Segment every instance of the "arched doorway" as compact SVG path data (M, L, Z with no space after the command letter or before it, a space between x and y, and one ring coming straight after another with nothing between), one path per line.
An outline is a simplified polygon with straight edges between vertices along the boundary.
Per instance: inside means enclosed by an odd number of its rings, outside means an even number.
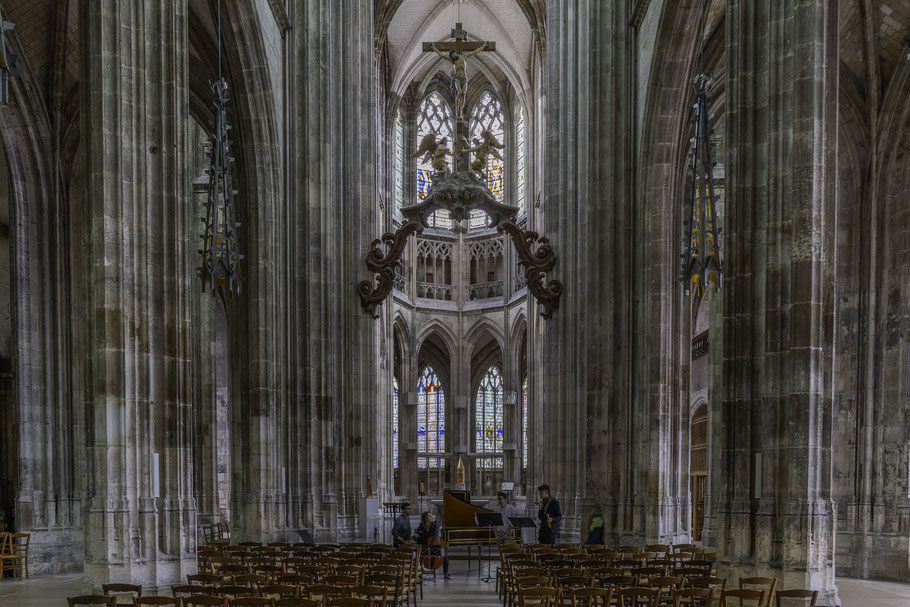
M702 403L696 409L691 418L690 431L690 486L692 505L691 535L693 542L701 542L705 516L705 501L707 474L707 442L708 412L706 403Z

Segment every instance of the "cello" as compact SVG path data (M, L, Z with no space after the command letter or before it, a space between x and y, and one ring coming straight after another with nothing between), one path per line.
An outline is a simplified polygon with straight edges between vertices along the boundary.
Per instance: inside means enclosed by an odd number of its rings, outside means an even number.
M442 554L442 548L444 548L444 541L437 537L436 530L436 522L434 521L431 525L428 531L429 535L424 545L425 552L421 557L421 563L424 569L430 571L434 571L442 566L445 558ZM435 556L433 552L439 552ZM422 520L421 526L424 524Z

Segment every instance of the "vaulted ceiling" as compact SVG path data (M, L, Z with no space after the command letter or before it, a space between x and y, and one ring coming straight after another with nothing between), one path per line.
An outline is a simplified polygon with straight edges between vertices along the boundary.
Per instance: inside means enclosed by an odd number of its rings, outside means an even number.
M460 21L472 40L488 40L497 42L496 53L482 53L473 59L477 68L485 72L489 79L497 81L506 78L518 89L528 90L534 51L542 49L542 32L543 14L542 3L537 0L377 0L377 42L387 55L391 90L400 93L412 82L429 80L438 71L451 69L447 62L430 53L422 53L421 46L423 41L439 41L447 39L455 23Z
M875 79L875 74L869 74L870 70L880 72L879 86L884 89L893 75L895 68L902 57L902 51L910 33L910 3L905 0L839 0L839 11L840 60L843 68L854 78L861 82L868 83L870 76Z

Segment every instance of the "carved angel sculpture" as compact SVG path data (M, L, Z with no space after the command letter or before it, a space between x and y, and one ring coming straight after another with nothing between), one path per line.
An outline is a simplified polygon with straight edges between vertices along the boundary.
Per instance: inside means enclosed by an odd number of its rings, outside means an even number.
M467 147L466 143L463 144L462 151L475 152L475 157L470 166L471 171L482 180L486 179L486 173L488 161L487 157L491 155L496 158L502 160L502 156L496 149L503 149L504 145L498 142L492 132L486 129L481 132L481 139L475 139L475 147Z
M447 146L447 139L443 138L437 142L434 134L428 133L421 141L417 151L414 156L416 158L424 157L425 161L428 156L432 167L434 177L441 176L447 172L447 168L446 156L453 155Z

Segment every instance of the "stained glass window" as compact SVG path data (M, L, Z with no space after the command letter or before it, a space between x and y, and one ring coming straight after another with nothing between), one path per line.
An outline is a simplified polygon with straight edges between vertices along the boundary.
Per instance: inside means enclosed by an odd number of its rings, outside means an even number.
M527 375L524 375L522 382L522 469L527 469L528 465L528 387Z
M421 102L417 116L416 131L418 145L427 134L433 133L437 139L445 138L451 151L454 139L454 121L452 113L442 96L437 92L432 92ZM419 200L424 199L431 185L432 167L429 160L424 160L425 156L417 159L417 195ZM428 220L429 226L451 229L453 224L449 213L445 211L437 211ZM453 157L448 157L449 171L453 168Z
M516 131L516 164L517 168L516 183L516 204L519 208L519 215L523 214L525 210L526 186L526 131L525 116L523 107L519 104L517 108Z
M393 397L392 410L393 426L392 430L393 442L393 448L394 468L399 468L399 448L398 450L399 438L398 432L399 426L399 392L397 378L393 376Z
M472 147L477 145L483 141L482 132L489 129L499 144L504 145L504 116L501 104L496 97L489 92L485 92L474 107L469 122L470 142ZM504 161L492 154L488 157L487 172L487 185L499 202L504 202ZM486 214L481 211L471 211L470 228L477 228L484 227L489 223ZM503 150L498 149L494 151L504 158Z
M401 111L399 109L396 116L395 125L395 159L394 172L395 185L394 189L395 205L394 207L396 219L402 219L401 209L404 204L404 145L403 122Z
M418 464L418 469L436 469L445 467L445 459L433 455L445 453L445 412L444 393L442 387L434 370L429 366L424 369L418 384L417 434Z
M475 404L475 449L478 454L501 454L503 449L503 392L502 379L499 369L494 366L489 369L478 387ZM478 458L477 464L480 469L502 469L502 457L491 457L489 458Z

